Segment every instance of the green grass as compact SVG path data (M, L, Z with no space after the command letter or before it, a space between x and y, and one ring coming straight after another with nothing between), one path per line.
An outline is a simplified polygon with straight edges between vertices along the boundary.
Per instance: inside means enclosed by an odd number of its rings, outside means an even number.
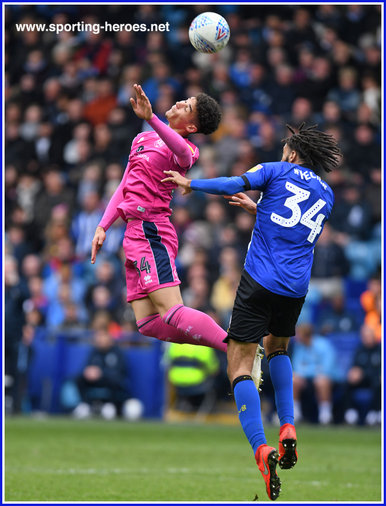
M76 502L85 501L201 501L225 501L229 502L252 501L256 493L261 501L268 501L263 480L254 461L253 455L240 427L232 426L185 424L165 424L153 422L131 424L123 422L83 421L50 418L42 420L17 418L5 420L5 501L64 501ZM321 428L306 426L298 426L299 461L295 469L278 472L282 482L282 491L279 501L381 501L381 435L379 430L342 427ZM267 428L268 443L276 446L278 428Z

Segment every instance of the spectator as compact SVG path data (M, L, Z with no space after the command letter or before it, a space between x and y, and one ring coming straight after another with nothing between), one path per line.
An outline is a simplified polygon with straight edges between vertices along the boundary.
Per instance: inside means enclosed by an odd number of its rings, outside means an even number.
M272 101L271 110L275 116L286 115L291 111L291 107L295 98L295 92L293 84L293 79L294 79L292 67L284 63L275 68L275 79L270 88L269 95Z
M293 372L294 406L295 420L299 421L303 418L302 403L302 392L308 387L314 388L318 406L318 422L324 425L328 424L332 422L332 385L334 378L334 370L336 367L334 349L327 339L313 334L312 326L308 324L298 325L296 339L294 343L292 358Z
M19 268L24 258L27 254L31 253L31 244L27 239L25 231L23 227L17 224L11 224L8 228L7 232L6 239L8 246L18 263Z
M346 396L345 394L346 404L345 421L350 424L365 421L366 424L373 425L381 423L382 418L381 409L381 344L377 339L372 328L364 324L361 329L361 341L355 353L351 368L349 370L347 375ZM363 389L368 391L363 403ZM358 410L362 411L361 415Z
M74 300L72 296L71 285L68 283L64 283L59 286L58 291L57 297L49 302L46 314L46 323L47 327L51 330L58 330L64 323L69 305L74 304ZM85 313L81 311L81 306L78 305L78 317L79 321L85 322L86 317Z
M180 86L177 80L174 78L172 76L169 65L163 61L153 66L152 77L143 82L143 89L149 99L151 103L155 103L158 99L161 85L165 84L169 85L176 94L180 94Z
M74 418L86 418L90 416L92 411L92 405L96 400L103 403L100 413L104 419L114 419L117 413L123 414L124 404L130 397L128 386L128 372L125 357L123 352L114 342L106 328L99 328L95 330L93 343L93 347L88 358L86 365L79 376L76 379L76 384L80 394L81 402L73 411Z
M45 318L51 302L44 292L44 286L43 279L38 275L32 275L28 280L27 284L28 290L29 295L24 304L23 307L26 311L38 310Z
M338 78L338 87L331 90L329 93L327 98L338 103L348 119L353 119L355 110L356 110L360 103L360 93L357 88L356 84L357 78L357 73L353 67L344 67L339 71Z
M59 264L55 270L51 271L49 275L44 278L44 293L51 302L57 299L59 295L60 289L65 283L70 285L72 299L77 305L82 305L86 289L85 281L82 278L76 271L76 269L73 263L68 261L64 261Z
M89 287L85 296L86 303L92 306L95 302L96 296L94 292L97 287L106 287L112 298L112 307L119 307L121 299L121 293L124 287L124 280L120 280L118 276L117 277L116 267L110 259L105 259L101 258L97 264L93 273L95 277Z
M87 104L84 109L84 116L91 124L95 126L101 123L107 122L110 112L116 107L117 103L115 94L114 94L112 82L105 77L98 82L97 89L97 96Z
M7 410L12 411L15 405L16 392L15 388L15 384L17 373L17 360L19 344L22 338L22 332L24 321L23 303L28 298L28 292L21 282L19 277L16 259L9 255L4 259L5 307L4 311L5 319L5 386L9 387L10 393L8 397L8 403Z
M26 166L31 159L36 159L36 154L34 144L31 140L26 140L21 137L20 131L20 127L18 123L7 123L5 130L5 139L6 143L5 164L10 164L17 163Z
M73 191L66 185L63 177L57 168L52 167L44 174L44 188L41 189L35 200L34 211L34 222L37 228L37 234L41 234L45 227L54 207L60 205L66 206L69 216L74 207L74 198Z
M168 378L171 385L175 388L176 398L175 409L190 412L194 412L198 410L198 414L208 414L214 407L216 399L216 393L214 389L214 380L219 371L219 360L214 349L206 347L187 344L179 344L171 343L167 351L168 371Z
M72 232L76 243L75 248L76 255L80 258L83 259L91 254L91 243L95 229L99 222L102 216L101 203L100 197L96 191L90 191L83 196L82 209L74 218L72 224Z
M330 219L331 226L342 234L342 238L346 243L352 240L365 240L370 237L371 229L371 212L370 205L364 199L361 194L359 187L354 184L351 184L346 186L342 196L343 198L341 202L336 203Z
M296 63L296 55L305 44L314 51L318 49L318 45L316 35L312 25L312 20L310 11L305 8L301 7L294 10L293 25L286 35L286 45L290 53L292 63Z
M360 299L361 306L365 312L365 317L364 324L372 329L378 342L380 342L382 338L381 306L382 296L381 278L376 274L368 281L368 287L366 291L361 294Z
M349 265L343 249L334 239L334 232L330 225L326 223L322 233L315 247L314 254L314 260L311 275L311 280L310 287L316 288L327 298L336 293L342 292L342 285L341 278L347 274L349 269Z
M90 61L93 69L99 74L103 75L107 68L108 58L112 48L111 40L103 40L101 33L94 33L91 31L85 33L85 41L75 54L74 57L75 61L79 61L86 59ZM96 18L92 16L87 16L82 21L93 24L97 22Z
M370 125L362 124L357 126L354 132L354 141L351 148L346 155L346 162L350 167L353 172L358 173L361 177L361 182L369 183L371 170L380 168L381 164L379 146L375 139L374 131Z
M345 296L341 293L336 293L329 298L318 312L316 323L316 329L320 334L325 335L338 332L345 333L353 332L359 330L358 319L358 315L346 308L345 303Z
M304 122L311 124L316 123L313 115L313 111L312 104L310 100L304 97L298 97L293 102L291 110L291 114L288 118L288 123L296 125L300 125Z

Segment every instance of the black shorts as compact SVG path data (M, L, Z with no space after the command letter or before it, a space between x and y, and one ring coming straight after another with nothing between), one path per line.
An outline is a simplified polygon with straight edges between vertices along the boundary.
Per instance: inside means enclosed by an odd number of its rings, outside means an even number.
M225 342L230 338L238 341L250 343L258 343L265 335L272 334L277 337L290 337L295 335L295 327L306 296L299 298L294 298L273 293L262 286L258 283L244 270L242 274L233 309L227 338L225 338Z

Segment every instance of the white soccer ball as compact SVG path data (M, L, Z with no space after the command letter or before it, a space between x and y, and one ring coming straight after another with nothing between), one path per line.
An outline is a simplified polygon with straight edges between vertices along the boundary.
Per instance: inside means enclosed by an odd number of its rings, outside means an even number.
M219 14L212 12L206 12L197 16L192 22L189 29L189 38L191 43L196 50L202 53L216 53L226 46L230 37L230 30L227 21Z

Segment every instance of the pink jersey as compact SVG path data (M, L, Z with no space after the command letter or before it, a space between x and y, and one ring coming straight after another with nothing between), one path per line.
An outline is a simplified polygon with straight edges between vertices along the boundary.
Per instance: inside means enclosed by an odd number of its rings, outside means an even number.
M128 218L137 218L147 221L153 221L158 218L171 215L170 204L172 192L177 186L173 183L161 183L161 179L165 178L164 170L174 170L184 175L190 167L182 169L178 164L173 153L155 131L139 133L133 141L129 157L129 165L124 177L123 186L123 200L118 206L118 212L126 222ZM199 157L199 149L186 139L185 140L192 152L192 166Z

